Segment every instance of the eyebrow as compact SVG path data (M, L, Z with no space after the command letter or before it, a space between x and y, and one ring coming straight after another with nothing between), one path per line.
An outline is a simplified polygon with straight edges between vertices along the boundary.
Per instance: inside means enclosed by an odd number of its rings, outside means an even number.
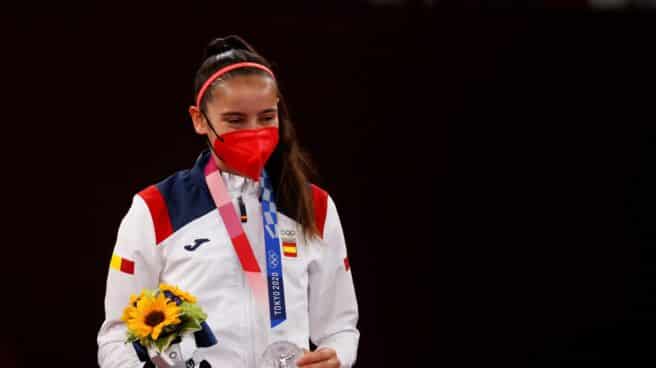
M245 115L244 113L235 111L229 111L221 114L222 116L239 115ZM260 111L258 114L262 114L275 112L278 110L275 108L271 108Z

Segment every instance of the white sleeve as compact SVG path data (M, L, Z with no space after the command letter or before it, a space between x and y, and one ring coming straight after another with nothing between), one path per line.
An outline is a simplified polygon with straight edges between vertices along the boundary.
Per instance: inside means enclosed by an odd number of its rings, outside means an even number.
M97 336L98 350L98 363L101 368L135 368L144 366L131 343L125 344L127 327L121 319L122 313L128 302L131 294L139 294L143 288L152 289L158 287L159 275L162 265L161 257L156 248L155 233L153 222L147 205L139 195L135 195L129 209L120 224L111 262L108 272L104 304L105 308L105 319L100 328Z
M310 336L313 343L317 346L317 350L326 347L334 349L343 367L347 368L352 366L356 360L360 333L357 328L358 316L358 306L350 267L347 267L347 250L343 233L336 207L330 196L328 196L327 211L325 222L323 238L320 246L320 259L316 262L311 262L309 270L309 294Z

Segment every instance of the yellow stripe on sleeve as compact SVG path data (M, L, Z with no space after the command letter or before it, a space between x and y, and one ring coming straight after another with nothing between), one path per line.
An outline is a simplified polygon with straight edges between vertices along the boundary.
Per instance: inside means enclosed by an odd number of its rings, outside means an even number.
M115 254L113 254L111 259L110 266L110 267L114 269L119 270L121 269L121 261L122 261L121 257Z

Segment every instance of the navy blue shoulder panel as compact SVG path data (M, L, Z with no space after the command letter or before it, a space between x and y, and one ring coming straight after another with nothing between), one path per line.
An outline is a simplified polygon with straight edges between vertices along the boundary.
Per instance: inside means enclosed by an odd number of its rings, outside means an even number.
M179 171L160 182L156 184L165 201L174 233L175 232L192 221L208 213L216 208L215 204L210 194L205 181L204 168L209 158L209 150L204 150L196 161L192 169Z

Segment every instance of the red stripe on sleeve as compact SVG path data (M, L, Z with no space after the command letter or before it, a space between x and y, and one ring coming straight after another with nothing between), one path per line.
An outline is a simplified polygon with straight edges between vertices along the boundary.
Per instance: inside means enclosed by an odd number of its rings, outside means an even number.
M120 267L123 272L130 274L134 274L134 262L126 259L124 258L122 258L121 265Z
M137 194L141 196L146 203L150 211L155 230L156 238L156 244L158 245L173 233L173 228L170 219L166 203L162 195L155 185L152 185Z
M323 238L324 233L324 229L327 212L328 196L327 192L315 185L311 183L312 190L314 211L315 215L315 220L319 233L320 237Z

